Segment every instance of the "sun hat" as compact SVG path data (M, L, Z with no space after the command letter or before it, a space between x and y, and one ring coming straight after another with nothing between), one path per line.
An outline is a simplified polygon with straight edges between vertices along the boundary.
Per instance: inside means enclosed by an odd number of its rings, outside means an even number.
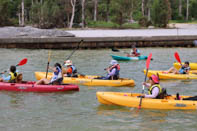
M115 65L119 63L115 60L111 60L110 65Z
M65 63L65 66L68 66L72 65L72 61L71 60L67 60Z
M154 75L150 75L152 76L150 77L154 82L155 83L159 83L159 79L158 76Z

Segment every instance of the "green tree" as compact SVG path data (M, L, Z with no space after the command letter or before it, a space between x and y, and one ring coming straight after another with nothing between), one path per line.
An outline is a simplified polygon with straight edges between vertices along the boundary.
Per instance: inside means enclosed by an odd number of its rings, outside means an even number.
M155 26L162 27L167 27L167 25L169 21L171 18L171 13L170 2L167 0L154 0L152 11L153 12L152 15L152 20Z

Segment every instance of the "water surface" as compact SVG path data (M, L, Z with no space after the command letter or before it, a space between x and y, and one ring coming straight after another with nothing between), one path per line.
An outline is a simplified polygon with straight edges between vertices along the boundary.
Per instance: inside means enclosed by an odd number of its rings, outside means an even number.
M81 130L85 131L118 130L180 130L196 130L197 113L196 111L166 110L153 110L141 109L139 112L137 109L124 107L102 105L96 100L96 91L132 92L142 92L142 83L144 80L144 75L142 71L145 67L145 61L137 61L133 62L120 62L121 70L121 77L126 77L134 79L136 83L136 86L132 88L128 87L92 87L80 86L80 92L56 93L32 93L0 92L0 130L5 131L34 131L38 130L47 131L77 131ZM18 70L22 72L25 80L35 80L34 73L36 71L46 71L46 67L48 59L48 50L11 49L0 49L1 58L0 59L1 64L0 68L2 71L8 69L10 65L15 65L24 58L28 58L28 62L25 66L18 67ZM104 75L105 73L104 68L108 66L111 59L110 54L124 55L123 53L113 52L109 49L102 50L77 50L72 57L72 61L77 67L80 73L92 75ZM176 61L173 55L175 51L179 52L182 61L187 61L197 62L196 57L197 57L196 48L139 48L144 55L148 55L151 51L154 59L150 64L150 69L167 69L171 67L173 62ZM185 81L181 80L172 80L168 81L166 80L161 82L161 85L166 88L169 94L174 94L178 92L181 95L196 95L197 90L196 86L197 82L196 80ZM52 65L57 62L63 63L66 58L73 50L52 50L50 65ZM130 49L122 49L122 50L130 52Z

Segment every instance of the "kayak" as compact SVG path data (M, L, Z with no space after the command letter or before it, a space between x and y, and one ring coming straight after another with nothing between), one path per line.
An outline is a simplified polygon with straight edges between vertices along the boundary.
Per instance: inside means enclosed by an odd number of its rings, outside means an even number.
M88 75L84 76L82 75L78 75L78 77L64 77L63 82L63 83L67 84L69 83L82 85L89 86L113 86L117 87L126 86L134 86L135 84L134 80L125 78L121 78L118 80L110 80L94 79L98 77L99 76L92 76ZM35 76L37 80L39 80L43 78L45 78L46 74L45 72L35 72ZM50 73L49 71L47 79L50 79L52 75L51 71Z
M192 110L197 109L197 101L185 100L178 100L174 99L177 97L174 95L169 95L162 99L158 99L142 98L141 108L148 109L172 109L177 110L175 109L184 110ZM130 107L137 108L139 107L140 99L140 98L136 97L142 95L138 93L133 93L115 92L97 92L96 95L98 100L101 104L110 105L114 105ZM187 98L191 96L189 96L179 96L182 98Z
M193 70L197 70L197 63L190 63L189 65L192 71ZM181 67L180 63L174 63L173 65L176 69L180 69ZM183 62L182 64L184 64Z
M75 91L79 91L79 89L78 85L67 84L63 85L35 85L35 82L31 81L27 81L29 82L16 83L0 82L0 90L8 91L25 92L58 92Z
M121 61L125 61L136 60L146 60L147 58L147 56L142 55L138 57L131 57L123 56L111 55L113 59Z
M147 76L149 77L154 74L157 75L158 74L159 75L159 79L197 79L197 74L192 74L195 72L190 71L190 73L188 74L180 74L168 73L164 73L167 71L157 70L149 70ZM144 70L144 74L146 74L146 70Z

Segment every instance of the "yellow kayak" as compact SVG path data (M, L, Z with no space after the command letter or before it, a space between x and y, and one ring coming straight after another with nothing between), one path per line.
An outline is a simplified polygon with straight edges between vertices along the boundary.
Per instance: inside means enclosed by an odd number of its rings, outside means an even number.
M197 63L190 63L190 65L189 65L192 71L193 70L197 70ZM176 69L180 69L181 67L180 63L174 63L173 65ZM182 64L184 64L183 62Z
M193 72L191 72L188 74L178 74L168 73L164 73L167 71L157 70L149 70L147 76L149 77L154 74L157 75L157 72L159 74L159 78L162 79L197 79L197 74L193 74ZM146 74L146 70L144 70L144 74Z
M118 80L110 80L94 79L95 78L99 77L97 76L84 76L80 75L76 78L77 77L65 77L64 76L63 83L68 84L66 83L72 84L70 83L75 84L76 84L88 86L113 86L117 87L126 86L135 86L135 84L134 80L125 78L121 78ZM45 72L35 72L35 76L37 80L41 80L39 79L45 78L46 74ZM47 79L50 79L52 75L51 71L50 73L49 71Z
M142 98L141 108L148 109L175 109L188 110L192 110L197 109L197 101L185 100L175 100L175 95L171 95L173 96L167 96L166 98L162 99L158 99ZM114 92L97 92L96 95L98 100L101 104L112 105L116 105L130 107L139 108L140 98L136 97L142 94L135 93ZM181 96L181 98L186 98L191 96Z

